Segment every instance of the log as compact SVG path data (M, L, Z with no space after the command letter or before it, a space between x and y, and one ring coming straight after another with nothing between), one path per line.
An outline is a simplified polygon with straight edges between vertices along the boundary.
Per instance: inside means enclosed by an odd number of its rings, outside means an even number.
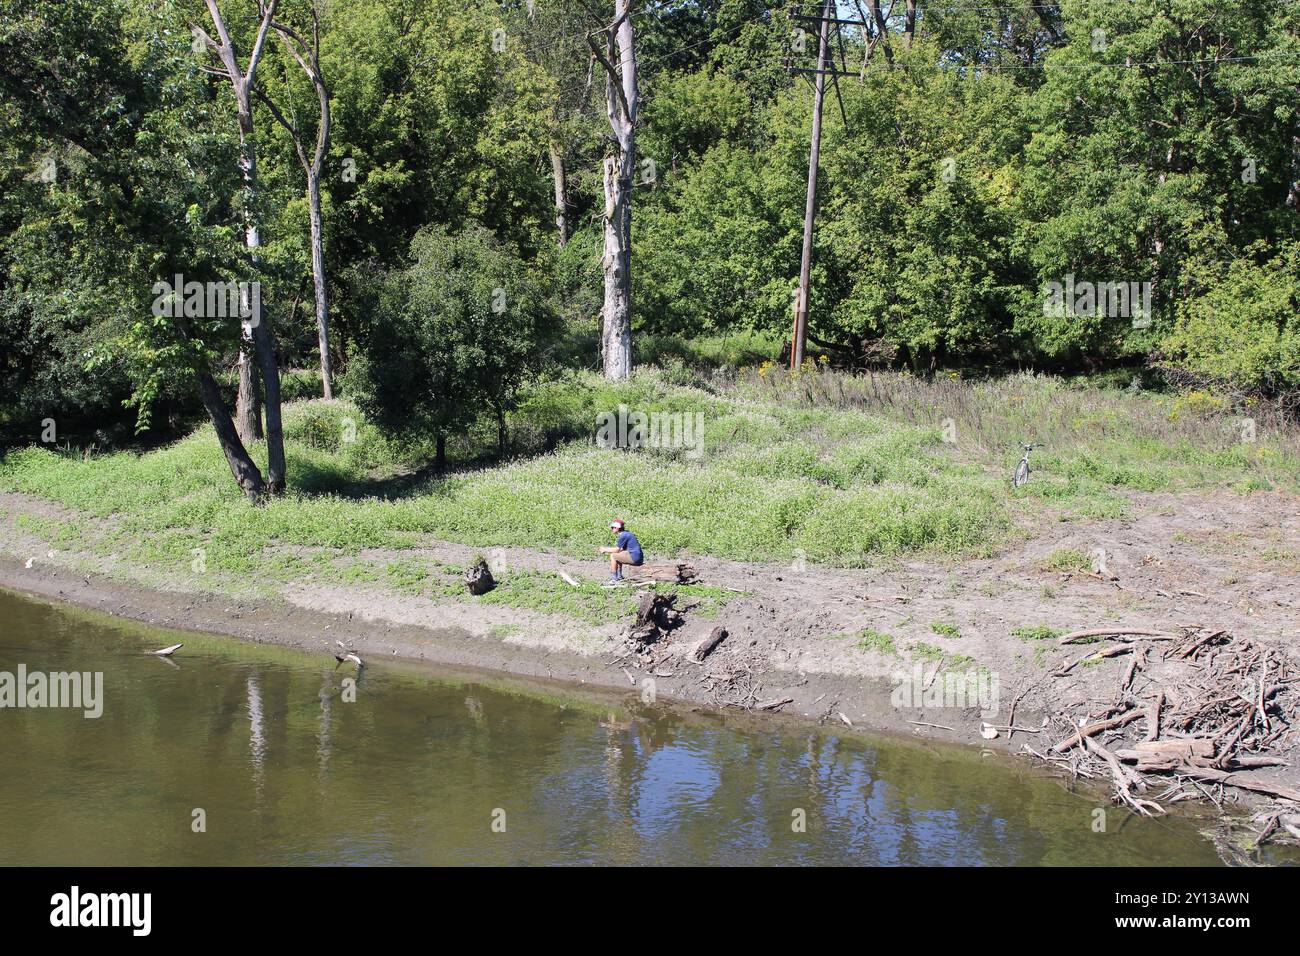
M680 584L690 584L697 581L697 573L692 566L684 562L652 562L638 566L622 565L622 573L625 578L632 581L655 581Z
M1066 635L1059 639L1059 645L1066 645L1091 637L1132 635L1157 639L1172 639L1173 635L1166 632L1129 628L1097 628L1076 631Z
M1131 644L1122 643L1094 651L1064 665L1052 674L1056 677L1063 677L1076 666L1090 660L1100 660L1131 652L1133 648Z
M1079 731L1052 747L1052 752L1063 753L1087 738L1103 731L1127 724L1145 715L1147 709L1140 707L1136 707L1121 715L1094 723L1084 727Z
M1084 739L1087 748L1106 762L1111 772L1116 791L1123 801L1145 816L1150 816L1156 813L1162 814L1166 812L1156 803L1135 797L1131 791L1135 788L1142 793L1145 789L1145 784L1134 772L1123 766L1116 756L1107 749L1089 737Z
M1211 768L1185 766L1177 768L1177 772L1202 781L1219 783L1293 801L1300 802L1300 791L1294 789L1243 778L1236 774Z
M697 661L703 661L728 635L726 629L720 626L716 626L711 632L708 637L701 641L695 650L694 656Z
M1222 636L1226 635L1227 630L1218 630L1198 638L1181 651L1179 655L1180 659L1185 659L1190 656L1206 644Z
M1172 770L1182 765L1208 766L1214 760L1215 744L1210 738L1184 738L1179 739L1141 741L1131 748L1116 751L1116 755L1121 761L1136 763L1138 772L1156 772Z

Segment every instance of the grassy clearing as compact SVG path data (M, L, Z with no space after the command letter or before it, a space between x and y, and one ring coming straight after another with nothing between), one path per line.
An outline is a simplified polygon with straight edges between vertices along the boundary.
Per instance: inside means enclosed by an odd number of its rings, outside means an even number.
M1168 395L1028 374L969 383L952 374L928 381L898 372L853 376L813 368L794 376L770 367L761 367L738 375L735 390L757 401L777 401L806 407L852 409L890 421L940 429L961 454L1009 476L1020 456L1019 440L1041 442L1047 446L1032 453L1032 480L1016 493L1021 498L1066 503L1092 497L1099 508L1108 504L1100 489L1170 490L1226 486L1241 492L1279 488L1300 491L1300 431L1265 408L1249 404L1236 409L1205 393Z
M698 373L698 384L675 384L674 375L647 369L620 386L580 373L530 389L509 424L517 459L427 480L418 476L429 449L394 442L382 435L346 401L304 400L284 408L291 494L256 508L239 497L209 427L160 450L87 455L29 447L0 459L0 489L27 492L79 509L85 518L114 516L112 530L95 533L75 521L34 531L65 548L79 546L166 570L185 571L202 547L209 571L233 581L311 577L377 581L394 590L444 599L454 594L459 569L436 568L411 556L377 568L355 559L366 548L409 549L430 538L483 547L523 545L590 557L607 540L606 517L625 516L653 557L699 553L745 561L802 559L853 568L908 554L989 555L1034 516L1070 518L1123 513L1125 490L1294 487L1300 459L1296 435L1257 424L1254 443L1238 441L1229 415L1157 396L1102 389L1075 389L1053 379L1025 375L990 383L924 382L902 375L856 377L817 370L794 377L762 368L738 375ZM703 443L697 458L683 449L603 450L592 443L597 415L623 405L634 411L704 414ZM616 595L582 596L556 582L520 576L489 601L548 609L588 619L604 615L625 598ZM1008 479L1019 453L1011 443L1021 437L1048 442L1029 485L1013 492ZM494 436L471 434L453 452L463 464L477 461ZM1082 553L1069 556L1069 567L1087 566Z

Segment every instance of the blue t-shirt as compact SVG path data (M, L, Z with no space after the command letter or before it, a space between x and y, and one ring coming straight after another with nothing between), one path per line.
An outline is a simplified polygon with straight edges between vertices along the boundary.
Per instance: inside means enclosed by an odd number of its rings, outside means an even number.
M643 560L642 550L638 540L634 534L625 530L620 533L617 538L616 545L619 550L626 550L634 562L638 564Z

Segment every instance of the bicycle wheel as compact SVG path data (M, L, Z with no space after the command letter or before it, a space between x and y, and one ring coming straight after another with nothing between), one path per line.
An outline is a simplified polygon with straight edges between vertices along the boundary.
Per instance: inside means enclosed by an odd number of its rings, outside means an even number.
M1029 475L1029 466L1027 460L1022 459L1019 463L1015 471L1013 482L1013 487L1019 487L1027 482Z

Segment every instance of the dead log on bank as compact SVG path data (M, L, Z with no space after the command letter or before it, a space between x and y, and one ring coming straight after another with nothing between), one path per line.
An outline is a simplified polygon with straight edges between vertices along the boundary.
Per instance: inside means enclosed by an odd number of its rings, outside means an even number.
M694 584L698 579L695 569L686 562L654 562L638 566L624 565L622 569L623 576L630 581L653 581L678 584Z
M1071 771L1082 777L1111 776L1115 799L1143 815L1163 812L1158 803L1137 795L1159 779L1161 804L1199 797L1219 801L1203 784L1248 791L1277 802L1254 820L1271 821L1255 842L1294 833L1277 825L1276 820L1295 813L1300 791L1286 781L1258 779L1252 771L1272 767L1285 767L1300 741L1300 665L1285 646L1263 643L1198 624L1176 625L1182 636L1156 631L1101 629L1079 630L1061 639L1062 645L1105 636L1121 641L1072 660L1044 677L1048 683L1063 679L1078 666L1133 652L1133 659L1118 677L1118 687L1109 712L1091 713L1086 723L1072 713L1074 705L1051 712L1040 733L1060 739L1043 754L1026 745L1029 754L1056 764L1067 754ZM1139 671L1148 685L1142 698L1135 691ZM1134 727L1144 717L1145 729Z
M725 628L718 626L713 629L708 637L701 641L694 653L695 660L702 661L729 635Z

